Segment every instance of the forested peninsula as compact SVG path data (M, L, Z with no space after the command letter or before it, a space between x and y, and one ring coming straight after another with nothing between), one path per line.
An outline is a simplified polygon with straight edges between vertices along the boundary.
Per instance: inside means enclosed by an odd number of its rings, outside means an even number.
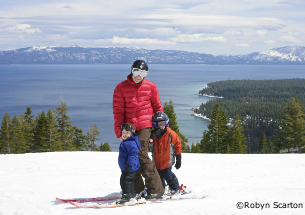
M297 97L300 104L305 105L305 79L281 79L277 80L229 80L210 83L203 89L199 93L200 96L215 96L215 99L210 100L204 104L202 103L199 107L194 110L195 113L203 115L210 119L214 107L216 103L219 103L220 107L225 113L229 122L235 119L236 115L239 115L245 129L245 136L247 139L248 153L255 153L258 151L259 143L263 136L266 135L267 140L271 140L275 130L279 128L278 120L283 113L284 108L288 106L291 99Z

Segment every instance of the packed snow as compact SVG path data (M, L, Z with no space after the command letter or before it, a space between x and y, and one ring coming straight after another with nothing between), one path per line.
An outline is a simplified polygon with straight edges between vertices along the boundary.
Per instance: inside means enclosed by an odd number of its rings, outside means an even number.
M47 214L58 215L81 215L110 214L115 215L130 214L161 215L172 214L176 215L185 214L230 215L239 215L249 214L258 215L262 214L283 215L305 214L305 156L301 154L272 155L200 154L182 154L182 167L178 170L173 170L181 183L189 187L194 193L207 195L204 199L194 199L179 201L174 201L116 208L95 209L91 208L77 208L70 204L62 204L56 201L56 197L64 198L87 197L99 197L120 191L119 179L120 175L120 170L117 164L118 152L51 152L49 153L17 154L0 155L0 215L43 215Z

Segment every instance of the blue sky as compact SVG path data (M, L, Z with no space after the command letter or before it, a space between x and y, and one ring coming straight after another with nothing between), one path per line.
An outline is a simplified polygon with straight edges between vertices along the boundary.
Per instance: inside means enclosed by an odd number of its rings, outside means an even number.
M130 1L122 0L26 0L0 0L0 50L7 50L35 46L62 46L66 47L76 45L84 47L138 47L152 50L157 49L180 50L204 53L216 55L245 54L291 45L305 46L305 0L299 0L194 0L134 0Z

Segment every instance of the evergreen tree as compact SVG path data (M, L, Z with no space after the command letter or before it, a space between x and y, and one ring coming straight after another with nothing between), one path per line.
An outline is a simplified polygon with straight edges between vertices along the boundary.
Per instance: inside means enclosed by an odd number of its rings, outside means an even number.
M99 148L99 151L112 151L112 150L108 142L106 142L103 144L102 142Z
M177 118L176 114L174 110L174 106L172 101L171 98L169 102L170 103L166 102L165 103L163 106L164 113L168 116L170 120L169 121L169 125L170 129L171 129L176 132L179 137L180 141L181 139L182 152L187 152L189 151L189 147L187 144L188 140L184 135L180 133L179 127L177 122Z
M26 152L31 152L32 145L33 139L33 133L34 131L32 126L31 128L28 122L24 113L22 112L19 121L20 119L21 126L21 130L23 133L23 138L26 144L26 148L27 148Z
M60 138L60 132L59 132L56 120L51 109L50 108L46 115L47 123L47 132L48 138L46 141L46 146L45 150L50 152L55 151L62 151L63 149L63 143Z
M216 103L213 110L211 117L211 122L208 126L209 131L212 139L213 144L215 144L216 148L216 153L228 153L230 149L229 150L229 145L227 132L229 131L229 128L227 124L228 123L227 118L224 111L221 109L219 103Z
M11 139L10 130L11 122L11 118L7 111L6 110L5 116L4 114L3 120L1 124L0 137L0 153L6 153L10 154Z
M35 122L36 120L36 128L34 134L34 148L33 146L34 151L40 152L44 152L49 151L49 143L48 145L49 139L49 133L48 128L49 130L48 120L44 111L42 111L42 113L37 115Z
M267 145L268 153L274 153L275 149L274 144L272 140L269 140Z
M89 131L87 133L88 138L90 142L91 147L91 151L95 151L97 148L96 144L94 143L98 140L100 140L103 138L98 138L96 137L100 135L100 133L97 129L97 127L94 123L94 125L90 127Z
M27 152L31 152L31 150L33 147L33 139L35 127L36 127L35 122L35 117L36 116L32 115L32 111L30 107L27 107L25 113L21 115L20 119L22 124L22 129L24 132L24 137L26 142L29 147Z
M229 153L230 151L229 137L228 134L229 128L227 124L228 123L227 118L224 111L221 109L219 103L215 103L215 105L211 115L211 122L208 126L208 131L204 133L203 138L201 142L201 148L204 150L201 152L216 153Z
M269 150L268 148L268 144L267 139L265 133L263 133L263 135L259 143L258 152L262 154L267 154Z
M200 142L200 151L203 153L215 153L216 151L216 146L217 145L213 144L210 134L211 133L206 130L204 130L203 134L203 138Z
M303 112L303 107L299 102L298 97L294 98L292 98L288 107L284 108L283 112L279 120L279 124L280 128L276 132L277 136L276 140L279 151L281 149L296 147L301 147L305 146L305 115Z
M190 152L193 153L197 153L195 143L194 145L194 141L191 146L191 148Z
M25 153L27 150L27 145L25 140L23 130L22 132L21 124L17 116L15 116L12 121L10 131L11 135L11 142L10 153L14 154Z
M66 104L61 98L61 101L57 104L61 107L57 107L55 111L54 110L55 117L58 123L58 126L61 138L61 142L63 143L63 147L64 151L68 151L73 149L73 139L72 135L73 131L71 126L71 122L69 121L68 121L70 117L67 114L68 109Z
M87 150L90 148L90 143L88 137L88 136L83 134L82 129L79 129L75 126L73 126L72 129L74 130L73 141L73 145L75 150L80 150L78 151Z
M230 135L230 140L231 146L230 153L244 154L247 152L246 149L247 148L245 144L246 142L246 138L244 134L244 130L245 130L242 124L242 122L238 114L236 117L232 122L232 126L229 133Z
M198 142L198 140L196 144L193 143L195 142L192 143L190 152L193 153L200 153L201 152L200 145Z

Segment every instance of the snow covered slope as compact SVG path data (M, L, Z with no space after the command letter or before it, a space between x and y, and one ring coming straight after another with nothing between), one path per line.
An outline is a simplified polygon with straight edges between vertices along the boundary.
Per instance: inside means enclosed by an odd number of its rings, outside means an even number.
M305 47L295 46L286 46L288 47L283 47L279 48L271 49L270 50L258 53L256 56L252 57L252 60L259 61L264 61L276 63L281 63L279 62L285 63L289 62L294 63L292 62L298 63L305 62Z
M255 215L265 214L278 215L297 215L305 214L305 156L300 154L272 155L254 155L182 154L182 166L180 170L173 169L180 182L188 186L196 193L203 193L208 196L204 199L167 202L136 206L110 209L79 209L67 204L61 204L56 201L56 197L66 198L81 197L97 197L120 191L119 181L120 172L117 162L118 152L54 152L52 153L42 153L11 155L0 155L0 215L83 215L108 214L129 215L142 214L149 215L162 214L180 215L184 214L229 215L242 215L246 214ZM247 207L242 209L236 208L244 205ZM278 208L285 206L291 208Z

